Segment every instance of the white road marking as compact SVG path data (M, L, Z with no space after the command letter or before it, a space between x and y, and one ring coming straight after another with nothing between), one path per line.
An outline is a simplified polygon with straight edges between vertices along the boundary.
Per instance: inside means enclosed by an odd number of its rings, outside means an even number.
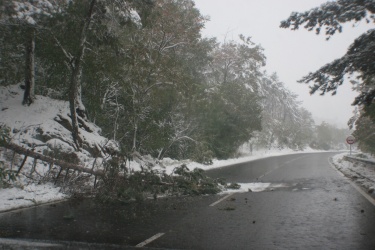
M136 245L135 247L143 247L148 244L164 235L166 233L159 233L146 240Z
M235 193L230 193L232 194L229 194L215 202L209 205L210 206L214 206L226 199L233 195Z
M368 195L365 191L363 191L361 187L360 187L355 183L352 181L347 177L333 165L333 164L330 160L328 161L331 167L339 173L339 175L343 176L357 191L373 205L375 206L375 200L372 196Z

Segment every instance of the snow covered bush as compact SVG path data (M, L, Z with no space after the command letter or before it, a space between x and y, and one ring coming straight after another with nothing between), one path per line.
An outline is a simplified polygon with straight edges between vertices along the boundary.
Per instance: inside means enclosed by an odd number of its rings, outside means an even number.
M2 188L8 186L10 183L11 182L16 180L15 171L11 170L6 168L4 162L0 161L0 188Z
M15 180L15 171L12 170L8 168L6 162L4 161L0 158L0 188L1 188L8 185L9 183L10 182ZM0 125L0 147L4 145L9 139L9 128ZM1 154L1 150L0 152Z

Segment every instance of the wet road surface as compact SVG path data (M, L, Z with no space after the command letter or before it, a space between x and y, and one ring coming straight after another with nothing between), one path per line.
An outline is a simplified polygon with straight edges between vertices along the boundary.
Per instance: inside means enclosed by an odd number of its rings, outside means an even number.
M211 177L225 177L227 181L244 183L255 182L269 182L283 187L269 189L262 192L249 192L232 194L213 206L222 196L184 197L147 201L142 204L125 204L121 206L98 206L87 200L49 205L10 213L0 214L0 237L15 239L21 238L58 241L66 241L61 245L68 249L78 249L70 246L66 242L86 242L102 244L117 244L113 248L123 246L131 247L142 246L146 248L154 249L375 249L375 207L355 190L348 181L329 165L328 159L333 153L321 153L317 154L300 154L268 158L244 164L208 171ZM79 249L103 249L110 245L90 246L83 244ZM156 236L153 241L146 242Z

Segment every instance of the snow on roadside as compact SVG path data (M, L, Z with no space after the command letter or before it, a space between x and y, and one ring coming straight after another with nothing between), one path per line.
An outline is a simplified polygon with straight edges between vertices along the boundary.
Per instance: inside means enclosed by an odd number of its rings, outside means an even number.
M9 210L32 206L40 204L46 203L63 200L67 198L68 196L60 192L60 188L55 187L52 183L49 183L41 185L31 184L22 188L15 187L11 188L1 189L0 192L0 212L3 212Z
M157 168L161 170L165 170L167 174L171 174L175 168L181 165L181 164L185 164L191 171L196 168L200 168L204 170L208 170L227 166L256 160L271 157L292 154L307 153L311 153L326 152L328 151L321 151L308 148L303 151L295 151L291 149L285 149L281 150L277 149L271 150L261 150L253 152L251 155L242 156L242 157L224 160L220 160L214 159L212 165L206 165L195 162L188 160L182 161L178 161L167 158L163 159ZM137 165L136 164L129 166L133 169L138 169Z
M271 191L277 188L289 187L285 184L281 183L268 183L260 182L256 182L254 183L236 183L240 185L240 188L238 189L228 189L223 191L222 193L225 194L235 193L254 192L260 192L268 190L272 190Z
M332 159L334 166L346 176L351 179L357 184L363 188L369 193L375 195L375 166L372 166L361 163L354 163L344 160L343 157L348 155L346 152L341 154L335 155Z

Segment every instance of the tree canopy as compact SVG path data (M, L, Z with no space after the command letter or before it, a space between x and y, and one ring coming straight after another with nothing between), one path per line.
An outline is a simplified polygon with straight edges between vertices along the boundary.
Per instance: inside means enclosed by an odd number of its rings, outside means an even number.
M179 159L188 158L208 163L212 157L226 158L235 156L241 146L249 142L260 147L288 147L301 150L308 145L313 136L314 126L311 114L300 107L295 95L278 80L276 74L269 76L264 70L266 59L262 46L254 43L250 38L240 35L239 40L219 42L214 38L202 38L201 32L207 20L201 14L192 0L142 0L138 1L96 0L71 1L55 0L14 0L0 3L0 45L5 49L0 50L0 86L19 84L28 89L31 97L25 104L32 105L34 96L42 95L70 102L70 113L56 119L68 128L74 141L71 146L77 151L89 148L85 143L82 130L90 130L86 123L93 122L99 126L104 136L119 143L122 156L129 158L136 154L147 155L157 158L169 157Z
M355 40L350 46L347 52L344 56L325 65L318 70L303 77L299 82L304 83L315 82L311 87L311 94L319 91L322 95L328 92L335 94L338 87L343 84L345 77L355 74L359 81L353 81L353 85L361 92L355 100L353 104L358 105L362 104L369 105L373 103L375 96L375 66L374 62L375 56L375 30L372 28ZM375 23L375 2L371 0L339 0L337 1L328 2L310 10L302 13L293 12L288 19L281 22L280 28L290 28L295 31L301 26L310 31L314 30L317 34L321 33L322 28L324 28L327 40L337 32L343 32L343 23L350 22L359 22L364 20L368 23Z
M298 82L310 84L310 93L320 92L321 95L330 92L335 95L338 88L345 82L346 78L350 78L353 85L353 89L359 92L352 105L359 105L360 116L354 117L348 122L350 127L356 126L357 139L361 141L360 146L363 150L375 152L374 145L368 142L375 139L375 134L373 130L375 118L375 30L372 25L368 30L357 38L349 47L346 54L330 63L326 64L316 71L310 73ZM375 2L372 0L338 0L336 1L330 1L310 10L301 13L293 12L288 19L281 22L280 27L296 30L302 27L310 31L314 31L319 35L324 28L327 40L337 32L343 32L343 23L352 22L357 23L363 21L373 24L375 23ZM367 126L363 126L362 122L366 122ZM370 120L364 118L364 116L370 117ZM370 135L364 136L369 133Z

